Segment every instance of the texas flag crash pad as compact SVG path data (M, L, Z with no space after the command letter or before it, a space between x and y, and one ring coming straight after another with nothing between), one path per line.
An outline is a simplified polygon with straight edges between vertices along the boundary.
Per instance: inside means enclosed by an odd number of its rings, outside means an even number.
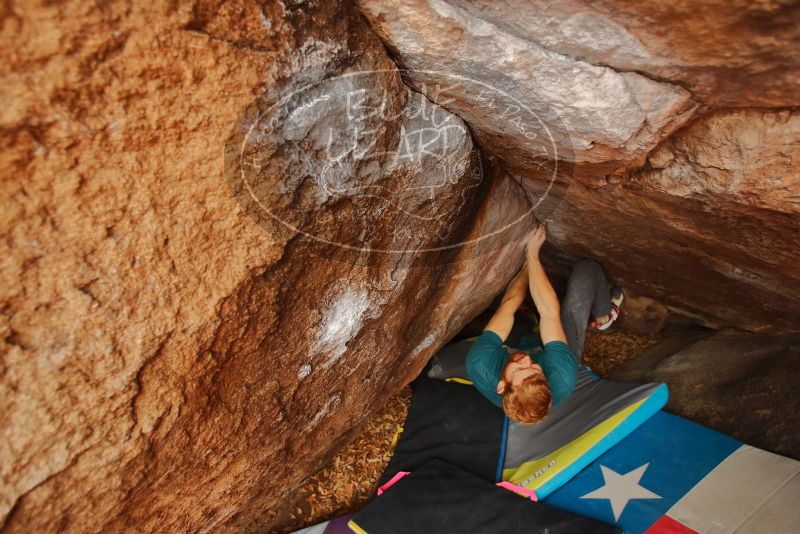
M665 405L669 394L666 385L653 383L616 382L599 378L586 367L580 366L575 389L565 401L552 409L545 421L534 425L509 424L504 434L500 462L502 468L497 478L535 491L540 498L544 498L569 480L599 456L626 436ZM471 345L470 339L446 346L433 357L428 377L463 381L467 376L464 362ZM495 407L476 392L484 406ZM443 422L452 415L441 415ZM502 410L494 408L501 416Z
M549 505L622 527L626 533L716 533L739 532L777 533L800 532L800 462L748 446L732 438L682 418L659 411L619 443L599 457L570 481L543 501Z

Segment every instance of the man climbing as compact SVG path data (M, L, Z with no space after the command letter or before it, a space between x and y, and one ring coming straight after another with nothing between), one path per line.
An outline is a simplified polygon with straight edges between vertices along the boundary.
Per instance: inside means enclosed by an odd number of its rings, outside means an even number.
M473 343L466 360L467 371L476 388L493 403L501 407L511 420L519 423L530 424L544 420L551 406L559 405L574 389L588 322L591 314L593 328L604 330L617 318L623 298L622 291L616 287L610 289L603 269L596 261L584 259L576 263L570 276L562 308L539 259L539 252L546 239L545 226L540 226L529 234L526 243L526 263L509 285L497 310L478 339ZM512 330L515 312L524 300L527 285L539 314L540 339L533 351L510 350L503 345Z

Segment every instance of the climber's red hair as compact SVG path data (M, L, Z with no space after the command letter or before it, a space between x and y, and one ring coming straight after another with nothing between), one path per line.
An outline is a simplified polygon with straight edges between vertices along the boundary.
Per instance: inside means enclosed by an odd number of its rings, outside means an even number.
M513 386L508 383L503 394L503 410L512 421L524 424L533 424L544 420L549 412L552 400L550 388L545 377L541 375L536 375L524 379L519 385Z

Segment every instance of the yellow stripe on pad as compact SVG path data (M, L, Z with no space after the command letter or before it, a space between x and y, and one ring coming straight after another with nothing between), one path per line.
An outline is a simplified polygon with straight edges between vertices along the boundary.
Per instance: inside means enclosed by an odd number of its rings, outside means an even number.
M403 426L398 426L398 428L395 433L391 441L390 447L390 451L394 449L398 441L400 434L403 432L404 428Z
M469 380L457 377L453 377L445 379L446 382L454 382L467 385L473 385L473 382Z
M351 519L348 523L348 526L350 529L358 534L366 534L368 533L359 526Z
M542 458L533 461L525 462L514 468L504 469L503 474L503 480L534 490L539 488L588 451L613 430L644 403L648 399L644 399L621 411L561 448Z

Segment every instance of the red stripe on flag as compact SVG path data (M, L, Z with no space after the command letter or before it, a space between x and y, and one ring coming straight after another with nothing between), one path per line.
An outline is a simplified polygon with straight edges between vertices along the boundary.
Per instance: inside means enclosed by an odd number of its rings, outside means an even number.
M665 514L644 533L647 534L698 534L696 531L675 520Z

